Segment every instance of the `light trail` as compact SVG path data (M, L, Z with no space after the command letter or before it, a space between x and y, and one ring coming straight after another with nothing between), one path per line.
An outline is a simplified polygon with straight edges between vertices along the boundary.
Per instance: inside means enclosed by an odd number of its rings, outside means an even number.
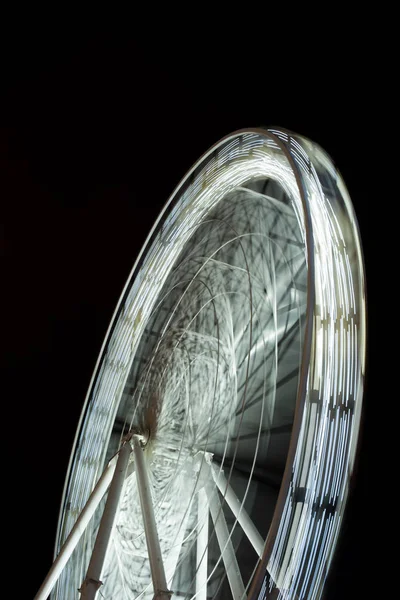
M361 412L365 355L365 304L362 258L353 210L343 184L326 155L316 146L288 132L255 130L235 133L219 143L196 164L171 197L153 229L131 273L105 341L85 403L63 503L58 540L58 548L67 537L109 459L116 450L126 428L150 428L150 439L144 453L167 582L173 597L206 597L215 597L227 586L220 545L237 552L241 577L229 582L236 595L253 592L250 581L256 569L267 569L269 580L262 583L267 590L277 585L280 598L319 598L337 540L352 470ZM121 596L125 600L152 598L150 570L135 477L128 476L104 570L102 592L104 599ZM221 501L223 536L210 524L202 529L209 539L195 542L199 526L199 491L216 485L210 477L205 483L193 467L198 450L217 455L225 466L226 479L265 543L264 564L247 558L241 523ZM57 584L53 598L63 600L81 585L104 507L102 502ZM279 495L254 475L261 468L278 473L283 482ZM248 465L245 475L234 463Z

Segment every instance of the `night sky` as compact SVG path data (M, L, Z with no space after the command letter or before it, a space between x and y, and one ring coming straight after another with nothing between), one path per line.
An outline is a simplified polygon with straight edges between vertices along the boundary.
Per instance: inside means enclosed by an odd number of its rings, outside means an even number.
M81 409L100 348L119 296L140 249L158 213L181 178L200 155L223 136L239 128L275 125L287 128L318 142L331 156L341 172L349 190L359 222L366 263L370 321L374 315L373 256L370 179L360 152L368 146L373 95L359 52L319 56L309 48L304 56L293 55L289 63L264 40L248 34L242 44L228 36L224 40L193 36L191 31L173 36L124 34L118 30L83 30L72 35L55 30L39 37L21 35L8 40L3 53L0 135L0 169L2 316L2 362L7 390L2 399L6 445L3 456L11 473L8 501L15 516L9 543L9 562L22 553L15 576L21 581L17 598L32 599L51 564L64 479ZM370 529L365 526L369 488L372 427L371 376L368 381L358 475L349 507L327 598L359 598L354 589L365 589L366 566L369 562ZM374 332L371 326L368 359L373 362Z

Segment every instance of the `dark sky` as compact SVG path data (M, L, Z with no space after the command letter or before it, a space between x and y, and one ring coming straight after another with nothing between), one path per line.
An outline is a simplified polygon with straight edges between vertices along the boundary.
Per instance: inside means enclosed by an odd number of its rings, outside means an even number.
M118 298L144 240L166 199L194 161L223 135L247 126L280 125L315 140L333 157L347 184L359 221L369 280L373 278L370 207L370 179L360 152L368 145L373 106L373 82L364 69L363 49L320 57L312 46L288 60L257 36L239 41L234 37L207 39L187 33L170 37L126 35L117 29L112 31L81 31L71 36L56 30L41 36L10 36L3 53L2 104L0 127L0 164L2 315L2 362L9 387L2 404L6 407L6 460L11 468L11 513L15 515L10 557L23 553L20 598L32 599L50 566L64 478L80 412L97 356ZM372 433L370 394L368 388L359 475L351 501L328 598L354 598L354 587L363 584L368 556L365 518L369 484L368 460ZM374 313L375 297L372 285L369 289L370 315ZM373 330L368 358L373 354Z

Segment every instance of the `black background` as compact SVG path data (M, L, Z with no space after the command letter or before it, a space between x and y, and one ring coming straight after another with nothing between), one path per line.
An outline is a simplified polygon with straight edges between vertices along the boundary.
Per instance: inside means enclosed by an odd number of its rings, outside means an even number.
M6 471L12 474L7 499L11 509L8 552L18 586L17 597L32 599L50 567L63 485L75 431L92 372L114 308L137 255L159 211L193 162L223 136L239 128L277 124L315 140L330 154L344 177L358 217L366 263L370 322L376 305L373 265L371 180L365 158L377 85L369 68L368 45L349 39L344 47L345 30L340 30L340 44L327 44L323 37L283 37L272 44L269 32L258 27L243 34L219 32L196 34L189 28L172 32L136 24L135 29L84 27L81 31L57 28L35 32L20 31L8 37L3 50L0 185L1 195L2 365L5 369L3 407ZM372 438L372 376L368 377L359 468L327 594L328 599L363 597L361 590L369 589L371 557L370 475ZM368 361L373 363L375 333L370 323Z

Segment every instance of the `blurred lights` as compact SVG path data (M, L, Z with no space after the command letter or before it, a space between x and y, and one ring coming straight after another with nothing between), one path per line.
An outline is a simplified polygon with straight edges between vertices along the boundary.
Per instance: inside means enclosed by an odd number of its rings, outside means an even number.
M268 133L261 131L235 133L214 148L191 171L169 200L134 267L116 313L115 320L99 359L97 371L86 399L83 424L78 440L65 497L70 506L63 513L59 538L59 546L67 536L103 469L110 435L132 361L147 322L169 273L196 226L230 192L257 178L267 177L277 182L289 196L307 252L306 258L309 272L314 274L308 293L313 302L307 316L311 337L304 353L307 361L305 395L299 405L302 412L297 447L275 541L270 549L267 566L269 578L263 581L261 591L278 587L278 598L315 600L320 597L324 581L337 540L351 476L358 433L363 387L365 340L365 306L362 258L353 211L343 183L326 155L320 148L284 131L272 130ZM73 566L63 576L58 585L56 598L67 598L74 581L84 578L83 569L94 533L92 529L75 553ZM172 573L178 561L182 535L178 535L167 561L167 572Z

